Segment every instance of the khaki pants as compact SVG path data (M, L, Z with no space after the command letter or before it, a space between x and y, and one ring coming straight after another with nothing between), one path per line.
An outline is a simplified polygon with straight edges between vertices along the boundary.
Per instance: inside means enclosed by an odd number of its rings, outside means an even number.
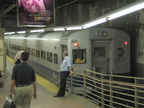
M28 86L22 87L15 87L14 92L14 101L16 105L16 108L30 108L30 105L33 92L32 91L32 85Z

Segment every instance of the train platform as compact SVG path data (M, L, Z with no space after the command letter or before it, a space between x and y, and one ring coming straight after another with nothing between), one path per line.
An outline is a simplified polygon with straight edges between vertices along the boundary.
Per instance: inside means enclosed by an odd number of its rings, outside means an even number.
M47 80L43 78L38 75L36 76L37 78L37 99L32 99L31 106L30 108L94 108L96 107L92 106L89 104L83 101L73 97L68 93L67 92L65 97L55 97L54 99L53 95L55 95L58 89L56 86ZM10 81L11 77L12 69L14 65L12 60L8 57L7 58L7 66L6 70L7 70L6 72L7 76L3 78L4 82L4 88L0 89L0 108L3 108L3 106L5 102L5 97L8 96L10 89Z

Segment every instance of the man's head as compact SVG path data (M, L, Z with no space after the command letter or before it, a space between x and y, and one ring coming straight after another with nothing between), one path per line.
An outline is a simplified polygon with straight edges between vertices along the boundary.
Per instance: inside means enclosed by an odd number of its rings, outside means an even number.
M21 55L21 60L24 61L28 61L29 57L29 54L27 52L23 52Z
M64 57L68 56L68 52L66 51L64 51L63 54Z

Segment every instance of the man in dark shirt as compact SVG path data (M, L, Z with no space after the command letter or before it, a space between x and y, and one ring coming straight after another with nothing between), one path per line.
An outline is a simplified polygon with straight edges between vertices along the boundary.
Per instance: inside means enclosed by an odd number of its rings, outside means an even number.
M10 94L9 94L12 98L12 94L13 92L14 96L13 98L17 108L30 108L30 106L32 95L32 86L33 84L34 94L33 92L33 97L36 98L36 77L34 71L34 69L27 64L28 58L29 58L29 54L27 52L23 52L21 55L21 63L15 66L14 66L11 79L10 90ZM14 87L15 85L15 89Z

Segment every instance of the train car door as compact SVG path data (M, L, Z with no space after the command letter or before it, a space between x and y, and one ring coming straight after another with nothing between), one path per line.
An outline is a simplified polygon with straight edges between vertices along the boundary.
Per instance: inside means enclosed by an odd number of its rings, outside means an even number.
M109 41L92 41L92 65L93 71L95 71L101 73L109 74Z

